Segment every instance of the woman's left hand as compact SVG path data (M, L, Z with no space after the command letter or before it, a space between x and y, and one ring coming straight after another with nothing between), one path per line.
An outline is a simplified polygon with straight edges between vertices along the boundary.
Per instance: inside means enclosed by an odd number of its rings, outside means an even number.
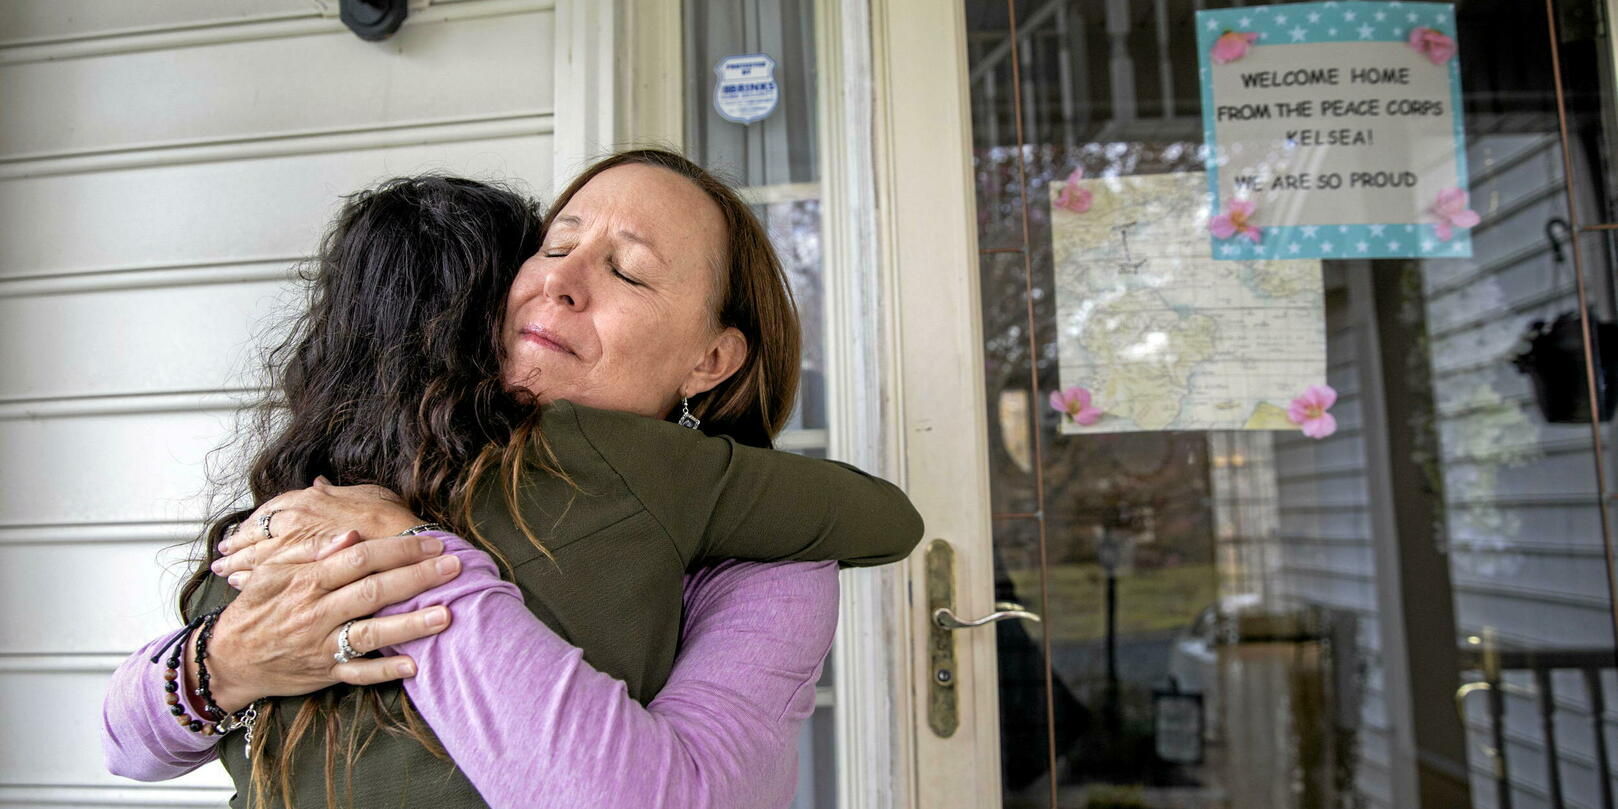
M392 536L425 522L404 506L400 497L385 487L373 485L335 486L319 476L311 487L283 493L265 502L222 543L223 556L210 566L216 574L229 577L240 572L230 583L239 589L248 571L282 551L303 544L315 551L311 558L324 557L322 545L333 544L334 538L352 529L366 537ZM270 514L268 534L261 526L262 516Z

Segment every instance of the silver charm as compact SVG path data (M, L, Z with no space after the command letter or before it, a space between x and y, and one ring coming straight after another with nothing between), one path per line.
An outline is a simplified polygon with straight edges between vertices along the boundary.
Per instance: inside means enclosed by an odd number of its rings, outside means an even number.
M258 708L263 700L255 700L243 709L229 715L215 724L216 732L221 737L236 730L245 728L244 742L245 746L244 755L250 760L254 729L258 715Z
M689 397L683 397L682 402L682 414L678 422L680 426L692 429L697 429L701 421L692 415L689 408Z
M244 736L244 757L250 759L254 732L256 727L256 721L258 717L258 701L249 705L241 723L246 729Z

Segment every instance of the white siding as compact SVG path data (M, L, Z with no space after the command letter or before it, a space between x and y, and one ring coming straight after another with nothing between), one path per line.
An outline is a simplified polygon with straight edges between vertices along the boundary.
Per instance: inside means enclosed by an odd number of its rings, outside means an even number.
M520 182L536 193L550 190L553 144L554 15L549 0L467 0L419 5L398 35L383 43L362 43L335 19L336 0L184 0L144 4L117 0L21 0L0 4L0 245L0 615L0 806L219 805L229 793L223 770L211 766L175 782L144 786L105 773L97 736L105 677L128 650L175 625L173 594L184 549L164 549L196 535L205 455L228 436L234 406L253 391L256 352L297 297L289 269L312 249L341 195L393 175L433 169Z
M1565 264L1557 266L1544 230L1548 219L1567 216L1562 154L1554 133L1477 136L1469 145L1473 197L1485 219L1474 231L1475 259L1423 264L1448 514L1447 526L1458 629L1464 635L1492 628L1506 648L1612 649L1613 643L1589 424L1548 424L1538 412L1529 378L1510 366L1518 335L1531 322L1578 310L1570 246L1564 248ZM1544 738L1539 713L1541 694L1528 671L1507 672L1505 695L1506 749L1516 808L1548 807ZM1568 806L1597 806L1600 800L1587 691L1579 671L1558 671L1552 678L1563 794ZM1491 727L1484 698L1469 700L1467 721L1474 804L1484 809L1498 805L1486 748ZM1606 299L1603 256L1591 249L1584 258L1598 312ZM1617 693L1609 658L1602 676L1612 738L1611 706ZM1585 189L1594 173L1579 170Z
M1528 378L1511 367L1518 337L1530 322L1576 309L1571 261L1557 269L1544 230L1547 219L1566 215L1561 156L1555 136L1499 134L1474 138L1469 147L1473 199L1485 220L1474 232L1476 259L1425 262L1421 264L1445 499L1445 527L1458 636L1448 642L1491 628L1507 648L1610 649L1613 645L1589 426L1545 423L1537 410ZM1364 317L1328 297L1329 381L1338 391L1338 433L1318 442L1285 432L1274 437L1280 541L1269 587L1284 600L1356 613L1362 671L1354 784L1361 801L1371 807L1388 805L1389 723L1410 720L1387 715L1383 692L1378 604L1370 509L1387 507L1370 499L1361 425L1358 356ZM1539 690L1528 672L1508 672L1506 695L1507 753L1516 807L1548 806ZM1570 807L1599 803L1587 689L1577 671L1558 671L1553 680L1563 790ZM1491 728L1484 698L1466 704L1473 803L1479 808L1496 806L1486 749ZM1618 695L1618 685L1610 668L1602 675L1609 707ZM1603 266L1592 251L1585 266ZM1607 298L1600 287L1591 291L1596 302Z

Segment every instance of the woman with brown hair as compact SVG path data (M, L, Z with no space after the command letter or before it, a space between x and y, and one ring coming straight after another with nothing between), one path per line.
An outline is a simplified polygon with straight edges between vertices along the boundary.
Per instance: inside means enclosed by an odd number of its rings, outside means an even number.
M491 804L524 805L577 786L568 773L537 782L521 774L534 763L534 747L512 748L527 717L600 693L602 673L622 679L635 699L651 700L668 677L679 640L681 572L728 557L824 559L873 564L903 558L920 538L920 521L899 490L848 466L761 449L785 421L796 387L798 327L779 264L746 205L695 165L667 152L631 152L598 163L556 201L538 252L494 285L465 278L499 273L501 251L488 249L484 222L450 205L391 210L395 194L352 202L326 245L314 303L282 376L291 420L253 467L252 489L263 504L216 520L210 546L229 524L244 523L213 567L245 588L231 605L230 591L201 569L184 594L188 613L216 616L184 642L204 646L213 681L207 701L225 713L260 704L251 768L241 734L225 736L223 761L254 806L276 791L292 805L333 804L339 787L365 805L481 805L467 777ZM330 615L384 604L454 574L430 573L432 551L413 538L315 544L344 527L384 537L428 519L460 530L428 533L465 566L459 578L436 587L457 619L450 628L416 642L420 659L347 660L422 634L427 628L388 614L331 627ZM525 651L555 649L510 611L514 603L578 645L599 674L570 663L548 673L523 664ZM310 699L288 699L334 679L378 683L412 662L420 672L404 686L459 768L433 754L433 739L393 688L325 689ZM548 703L526 704L500 689L525 674L552 677ZM545 758L592 737L586 726L549 737ZM492 562L464 542L462 535L501 558L516 586L497 580ZM458 699L425 699L422 682L458 685ZM187 692L209 683L186 653ZM653 795L638 787L620 805L651 805ZM294 487L321 475L353 486ZM723 691L703 692L717 714L727 707ZM592 799L605 802L615 784L594 783ZM607 745L597 758L625 755L624 747ZM122 707L109 695L109 729ZM505 316L477 321L479 305ZM490 288L499 290L502 308L489 307ZM683 427L666 421L678 403ZM506 615L486 625L468 616ZM323 724L323 746L308 731Z

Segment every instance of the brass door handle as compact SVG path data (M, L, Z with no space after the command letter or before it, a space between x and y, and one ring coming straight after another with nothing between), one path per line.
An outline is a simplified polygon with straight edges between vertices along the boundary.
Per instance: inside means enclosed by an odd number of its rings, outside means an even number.
M1465 729L1467 720L1465 709L1465 701L1467 697L1474 693L1481 691L1485 692L1493 690L1494 686L1486 681L1472 681L1462 685L1454 692L1454 702L1461 726ZM1505 762L1498 749L1485 743L1481 748L1485 754L1491 761L1494 774L1496 778L1505 778Z
M1458 688L1454 694L1455 706L1462 725L1466 724L1466 717L1464 704L1467 697L1478 691L1489 691L1492 687L1488 682L1482 681L1466 682Z
M1013 602L996 602L995 607L996 611L978 619L964 620L955 615L949 607L942 607L935 609L932 614L932 620L935 626L945 630L955 630L979 627L1004 620L1017 619L1025 619L1037 622L1041 620L1040 616Z
M994 613L972 620L963 620L954 613L955 595L954 573L955 555L949 543L941 538L929 543L925 556L926 594L931 624L928 629L928 716L930 729L940 738L950 738L959 726L959 706L957 690L958 669L955 630L982 626L1013 618L1039 621L1040 617L1022 606L1011 602L996 602Z

